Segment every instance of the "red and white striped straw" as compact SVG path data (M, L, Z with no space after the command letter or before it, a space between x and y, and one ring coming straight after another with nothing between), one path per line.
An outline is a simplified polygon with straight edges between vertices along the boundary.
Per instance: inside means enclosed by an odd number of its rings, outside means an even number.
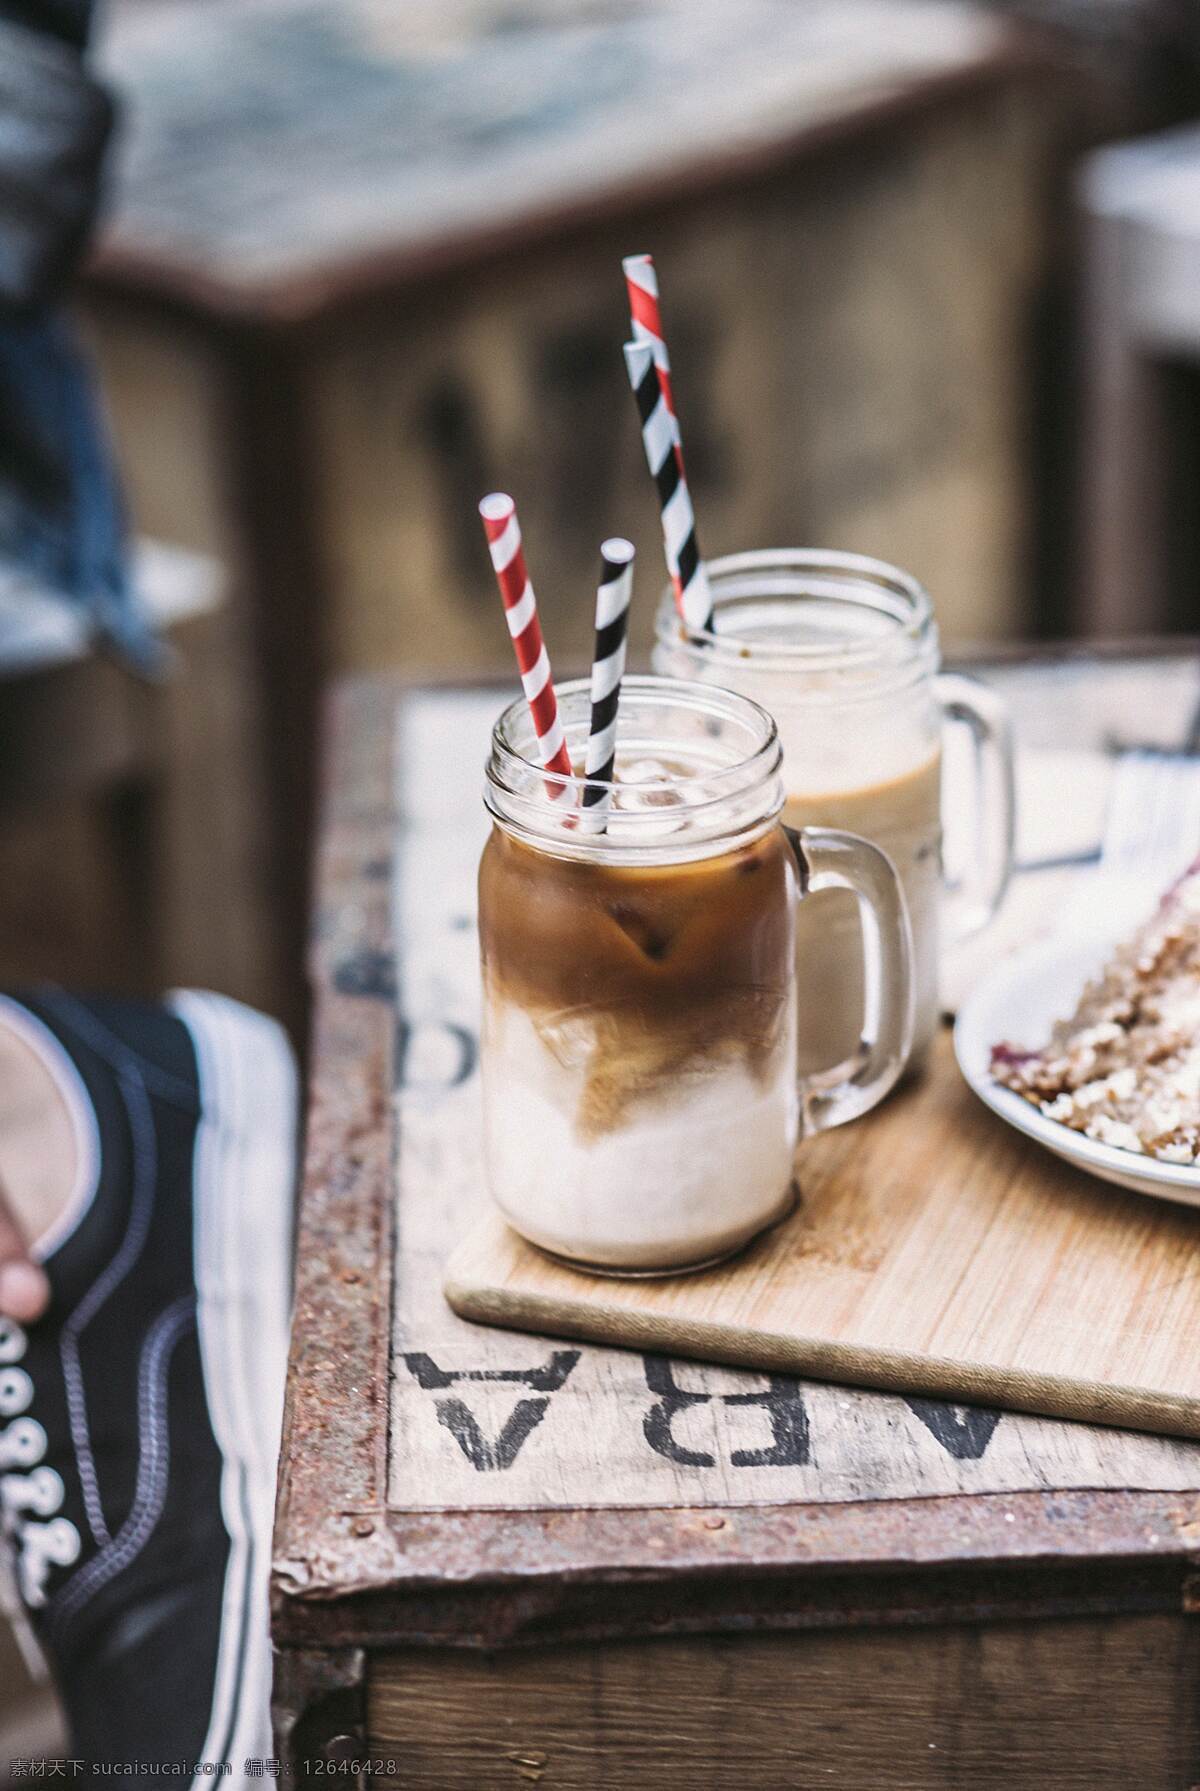
M568 777L574 772L559 716L549 659L542 637L534 591L527 572L514 500L505 493L493 493L483 499L479 506L525 694L533 720L541 761L546 770ZM551 780L546 782L547 793L555 800L573 801L572 787Z

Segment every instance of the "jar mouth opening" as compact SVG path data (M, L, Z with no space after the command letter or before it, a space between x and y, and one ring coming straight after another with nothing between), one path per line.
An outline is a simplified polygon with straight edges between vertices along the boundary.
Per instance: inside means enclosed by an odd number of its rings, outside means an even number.
M608 780L548 771L540 761L532 719L524 697L515 698L496 721L486 770L484 803L498 823L537 844L578 855L614 857L651 852L707 854L718 837L724 847L735 836L752 837L773 821L782 806L781 749L774 719L752 699L709 685L648 675L629 675L623 680L617 721L616 776ZM581 766L590 730L590 679L575 679L557 686L558 710L572 765ZM688 770L622 780L622 761L684 763ZM585 791L606 817L604 829L580 826Z
M748 661L761 670L852 673L904 665L938 653L931 598L916 578L891 564L867 556L821 549L766 549L725 556L705 563L715 608L711 627L692 628L679 616L669 587L664 591L656 620L659 642L692 647L705 656L706 663L745 670Z

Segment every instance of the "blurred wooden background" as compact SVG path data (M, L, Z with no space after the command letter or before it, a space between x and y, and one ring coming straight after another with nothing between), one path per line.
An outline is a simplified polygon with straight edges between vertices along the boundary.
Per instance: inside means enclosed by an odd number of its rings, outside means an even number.
M641 548L632 645L644 653L663 569L657 522L619 349L628 329L620 255L651 248L658 262L703 551L822 543L898 560L927 582L950 643L1052 631L1039 565L1041 520L1056 503L1056 444L1045 450L1045 311L1062 272L1065 162L1085 134L1091 76L991 8L949 0L754 0L697 6L686 0L411 0L267 0L200 7L117 0L102 61L125 106L108 222L81 295L140 531L214 557L229 573L234 684L249 694L244 739L265 784L265 820L253 836L283 967L264 972L274 1010L293 1012L306 919L319 690L333 672L386 665L460 673L505 666L508 652L474 504L496 485L516 493L555 666L578 669L587 658L598 541L628 532ZM208 801L237 803L235 754L215 752ZM221 664L202 670L219 733ZM219 986L246 993L244 971L214 962Z
M427 12L297 0L235 19L220 10L221 71L187 45L196 24L147 27L141 14L108 55L132 93L125 185L91 288L90 310L139 516L152 532L226 554L269 534L273 564L256 568L258 582L288 584L274 600L320 631L323 663L340 669L399 663L456 669L502 663L506 649L473 508L498 483L518 496L550 639L564 661L587 655L597 544L618 528L644 548L638 639L646 645L663 559L619 347L629 330L619 257L648 246L658 258L703 544L710 554L758 545L846 544L905 563L931 586L948 637L996 638L1029 623L1027 459L1030 333L1048 246L1049 95L1045 75L991 17L965 6L868 0L705 8L703 31L669 0L636 14L621 4L447 7L431 78ZM379 115L408 122L366 149L355 99L367 90ZM286 84L308 73L340 114L287 104ZM320 140L320 164L285 166L307 126ZM254 107L266 86L283 82L283 98L265 124ZM260 451L255 466L231 425L230 405ZM225 135L206 164L195 149L218 124ZM335 45L344 71L316 79ZM529 92L512 91L526 62L533 66ZM353 205L352 229L327 222Z

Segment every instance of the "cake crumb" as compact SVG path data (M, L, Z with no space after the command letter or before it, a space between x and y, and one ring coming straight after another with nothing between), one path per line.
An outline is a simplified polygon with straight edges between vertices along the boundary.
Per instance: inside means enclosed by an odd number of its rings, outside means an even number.
M1023 1097L1049 1118L1102 1143L1169 1163L1191 1165L1200 1161L1200 859L1165 893L1154 914L1114 953L1103 973L1086 987L1073 1015L1055 1025L1048 1043L1038 1052L1005 1041L993 1047L991 1067L995 1080Z

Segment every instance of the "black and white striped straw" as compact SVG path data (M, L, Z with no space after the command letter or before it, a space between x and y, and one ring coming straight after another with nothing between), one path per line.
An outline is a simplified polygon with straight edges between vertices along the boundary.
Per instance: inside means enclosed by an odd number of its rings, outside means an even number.
M664 395L651 347L645 342L631 342L623 346L627 369L637 405L647 463L657 489L666 558L679 613L690 630L707 630L712 626L713 602L707 574L699 553L692 504L676 442L676 427Z
M601 548L601 574L597 592L595 643L590 687L591 715L584 770L586 778L598 781L585 783L582 801L594 831L603 831L611 795L610 785L614 775L618 704L625 665L627 634L635 552L633 544L622 537L606 539Z

